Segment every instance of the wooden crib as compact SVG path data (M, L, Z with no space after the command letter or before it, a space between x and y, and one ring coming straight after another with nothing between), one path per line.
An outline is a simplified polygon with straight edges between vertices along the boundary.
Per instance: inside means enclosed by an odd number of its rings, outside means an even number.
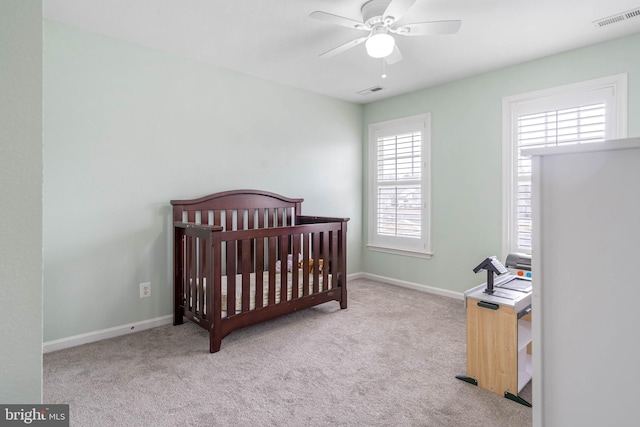
M346 249L347 219L301 216L302 199L294 199L263 191L251 190L236 190L218 193L192 200L172 200L174 225L174 325L182 324L184 316L210 332L210 352L219 352L222 339L234 330L329 301L339 301L341 309L347 308Z

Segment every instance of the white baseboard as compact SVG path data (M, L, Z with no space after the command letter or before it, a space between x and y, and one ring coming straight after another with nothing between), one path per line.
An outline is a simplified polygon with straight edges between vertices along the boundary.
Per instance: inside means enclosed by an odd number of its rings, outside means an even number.
M43 343L43 353L47 353L97 341L110 338L141 331L152 328L173 323L173 314L164 316L124 325L114 327L91 332L69 337L50 341Z
M372 280L386 283L401 287L407 288L419 291L457 299L464 300L464 293L429 286L382 276L375 275L368 273L355 273L347 276L349 280L351 280L360 278Z
M173 323L173 314L165 316L91 332L65 338L50 341L43 343L43 353L47 353L119 336ZM360 272L347 275L347 280L367 279L424 292L462 300L464 299L464 294L460 292L451 291L443 289L367 273Z
M352 273L347 275L347 280L354 280L358 279L365 278L365 273L359 272L355 273Z

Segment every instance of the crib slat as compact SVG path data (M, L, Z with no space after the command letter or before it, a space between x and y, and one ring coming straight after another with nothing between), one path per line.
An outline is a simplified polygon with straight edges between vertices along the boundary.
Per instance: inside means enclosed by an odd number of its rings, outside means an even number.
M230 317L236 314L235 311L236 302L235 298L236 294L236 246L236 241L227 241L226 244L227 254L226 258L227 262L226 274L227 282L227 317Z
M196 314L197 310L197 283L199 279L199 270L198 272L199 264L199 239L195 236L192 240L192 254L191 252L192 269L190 287L190 302L192 314Z
M277 237L270 237L268 238L269 278L269 282L268 305L275 304L276 287L275 283L276 273L276 264L277 252L276 245Z
M331 288L337 288L337 274L339 262L338 257L338 237L339 233L337 231L333 231L329 233L332 236L331 241L331 256L330 273L332 273L331 278Z
M292 299L297 299L299 295L299 275L298 260L298 256L300 249L300 244L301 234L296 234L292 236L292 268L291 272L292 276Z
M242 260L242 266L241 264L242 272L242 312L249 311L250 305L250 290L251 268L251 240L248 239L240 241L240 252Z
M314 262L313 263L313 292L314 294L319 292L319 281L320 259L320 233L312 233L312 247L313 245L312 253Z
M268 226L269 227L276 227L278 224L278 210L277 208L273 208L271 212L270 218L270 222Z
M280 258L281 264L280 279L280 302L287 301L288 297L288 282L287 284L288 276L288 257L289 243L288 236L282 235L279 240L280 240Z
M247 229L251 230L255 229L255 209L249 209L245 211L247 225ZM255 269L255 249L256 251L255 243L255 239L250 239L250 246L251 272L255 272L260 271Z
M330 259L330 249L329 251L330 238L329 233L331 233L327 231L322 233L322 258L325 264L323 266L322 273L323 281L322 279L323 287L322 291L329 289L329 280L328 275L329 277Z
M192 296L193 292L194 280L195 254L195 238L191 236L187 238L187 258L188 264L187 271L188 271L187 275L186 298L186 306L188 311L192 311L193 303Z
M211 290L213 286L212 278L213 264L213 259L212 255L213 251L212 243L211 239L206 239L204 243L204 247L206 248L206 254L203 272L204 272L204 278L202 283L201 292L203 300L201 308L203 317L211 322L211 313L210 309L209 296L206 291L205 282Z
M193 276L193 264L194 262L193 255L195 252L193 249L194 241L193 243L194 237L188 235L186 245L186 258L188 262L187 271L187 275L186 273L187 280L185 288L185 306L188 311L192 311L192 307L193 303L191 296L192 296ZM195 222L195 211L189 210L186 215L186 222Z
M225 217L226 221L226 226L225 230L228 231L234 230L233 229L233 210L227 210L225 211L226 213Z
M204 314L204 281L206 277L207 255L208 253L206 241L205 239L200 239L200 266L199 279L197 282L197 287L196 289L198 297L198 305L197 309L202 317Z
M294 224L294 219L293 212L291 208L284 208L285 212L286 224L288 226L293 226Z
M248 209L247 212L247 229L254 229L255 227L255 209Z
M256 238L255 241L255 246L256 250L255 255L256 287L255 304L255 308L263 308L264 290L264 285L263 281L264 275L264 259L265 255L264 248L264 238Z
M303 236L303 269L302 267L303 273L303 296L309 295L309 284L310 286L309 280L310 276L309 271L310 244L310 233L304 233Z

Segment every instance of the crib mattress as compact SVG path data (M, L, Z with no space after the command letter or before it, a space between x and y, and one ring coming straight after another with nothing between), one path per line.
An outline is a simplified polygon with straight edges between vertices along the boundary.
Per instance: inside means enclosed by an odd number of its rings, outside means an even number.
M237 315L242 312L242 274L236 275L235 307ZM250 273L250 292L249 309L253 311L256 307L256 273ZM228 293L227 290L227 276L222 276L222 281L221 285L222 293L222 318L227 316ZM263 290L262 295L263 302L262 307L266 307L269 303L269 271L263 272ZM281 273L277 272L275 276L275 303L282 302L281 289ZM332 287L332 274L328 275L326 287L321 273L318 278L318 287L319 291L327 290ZM286 301L291 300L293 295L293 283L291 271L287 273L287 292ZM299 269L298 282L298 297L303 296L304 287L303 280L304 273L302 269ZM308 294L313 294L313 274L309 274ZM206 311L206 301L203 310L196 311ZM206 279L204 283L205 293L206 291ZM196 305L200 302L195 301Z

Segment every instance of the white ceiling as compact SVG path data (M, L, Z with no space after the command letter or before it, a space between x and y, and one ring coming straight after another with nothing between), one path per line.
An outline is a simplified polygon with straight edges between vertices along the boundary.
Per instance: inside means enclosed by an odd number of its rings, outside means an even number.
M357 103L369 102L623 36L640 31L640 16L602 27L594 26L593 21L640 7L639 0L418 0L402 19L401 23L462 19L462 26L458 34L420 37L395 37L404 58L401 62L387 67L387 78L382 80L382 60L368 57L363 44L331 58L319 58L318 54L368 33L309 18L309 13L319 10L361 21L360 9L364 0L44 0L44 17L51 20L262 78ZM384 90L364 96L356 93L372 86L382 86ZM638 56L640 50L628 53Z

